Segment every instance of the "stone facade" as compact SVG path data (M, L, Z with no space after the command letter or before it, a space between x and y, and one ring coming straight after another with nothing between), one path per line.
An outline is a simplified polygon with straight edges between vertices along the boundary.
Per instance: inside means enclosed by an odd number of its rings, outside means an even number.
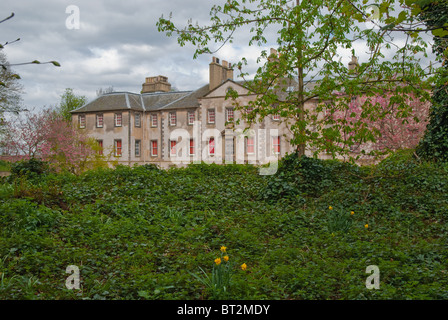
M256 97L249 94L243 84L233 81L233 71L230 63L214 58L210 64L210 83L194 91L170 91L171 86L165 76L147 77L140 94L128 92L113 92L102 95L73 112L73 122L101 143L104 154L111 154L113 159L119 163L128 165L152 163L164 168L175 166L184 166L191 162L238 163L264 164L276 160L293 151L288 142L288 131L283 121L268 117L260 123L252 124L249 130L244 130L249 126L243 121L237 124L229 118L233 115L233 120L241 118L241 111L234 110L231 99L224 99L229 88L239 92L238 103L243 106Z

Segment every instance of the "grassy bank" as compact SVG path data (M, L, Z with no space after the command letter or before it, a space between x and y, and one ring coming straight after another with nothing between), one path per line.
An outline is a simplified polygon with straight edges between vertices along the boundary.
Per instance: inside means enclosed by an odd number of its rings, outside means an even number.
M80 176L48 173L3 177L0 188L0 299L209 299L213 298L246 299L448 299L448 224L448 167L418 161L405 154L399 154L373 167L360 167L333 161L324 161L305 158L300 161L294 156L286 158L274 176L261 176L255 167L247 165L193 165L189 168L164 171L151 166L123 167L90 171ZM205 277L200 268L208 274L224 267L231 271L232 277L226 290L217 292L199 280ZM67 290L66 284L68 265L79 266L81 278L81 290ZM380 271L380 289L366 289L366 267L376 264ZM227 247L225 254L219 250L223 246ZM229 257L228 261L223 260L223 253ZM219 266L214 260L222 257Z

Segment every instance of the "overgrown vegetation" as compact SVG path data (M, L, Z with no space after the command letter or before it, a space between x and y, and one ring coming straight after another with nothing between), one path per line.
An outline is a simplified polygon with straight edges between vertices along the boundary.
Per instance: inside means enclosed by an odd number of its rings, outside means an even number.
M256 167L248 165L192 165L188 168L175 168L165 171L150 165L134 167L119 166L115 169L99 168L76 176L71 174L11 175L0 182L0 299L210 299L217 297L218 279L209 286L200 279L211 279L213 270L230 266L231 279L221 283L227 299L448 299L448 293L448 227L447 165L422 162L412 156L412 152L399 152L375 166L361 167L352 164L298 157L294 154L286 157L280 164L278 174L271 176L260 176ZM65 270L71 264L80 268L81 290L68 290L65 285L68 275ZM366 267L377 264L380 271L380 289L367 289L365 284L367 276ZM224 246L228 262L218 251Z
M417 153L422 157L429 160L448 162L448 85L445 77L448 73L448 68L446 63L448 46L447 43L448 35L438 36L434 35L434 40L433 51L436 55L437 59L444 61L443 67L439 72L439 80L436 84L433 90L431 111L427 128L424 136L417 149ZM448 23L448 3L444 1L429 2L425 11L420 14L420 19L424 21L428 27L435 26L440 26Z
M11 168L11 164L9 162L2 160L0 160L0 171L10 171Z

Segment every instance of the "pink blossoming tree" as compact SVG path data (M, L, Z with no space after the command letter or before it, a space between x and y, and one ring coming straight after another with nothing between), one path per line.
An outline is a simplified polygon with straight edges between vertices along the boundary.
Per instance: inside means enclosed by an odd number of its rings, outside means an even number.
M368 108L362 108L366 105L367 97L348 98L350 101L347 108L341 109L333 108L334 111L326 115L327 118L331 118L332 125L322 129L327 140L328 150L334 151L340 148L349 148L350 152L360 158L367 156L380 155L392 151L415 148L422 137L425 131L428 120L430 102L422 102L410 95L406 99L407 108L398 108L390 94L385 94L381 96L370 97L370 102L367 102ZM371 131L371 134L364 134Z
M59 171L65 170L77 174L89 169L100 166L107 166L107 155L99 153L99 146L93 138L89 138L86 134L65 120L63 116L48 108L36 113L28 113L14 121L8 123L8 133L5 140L4 149L9 155L17 159L24 159L37 158L49 162L52 167Z

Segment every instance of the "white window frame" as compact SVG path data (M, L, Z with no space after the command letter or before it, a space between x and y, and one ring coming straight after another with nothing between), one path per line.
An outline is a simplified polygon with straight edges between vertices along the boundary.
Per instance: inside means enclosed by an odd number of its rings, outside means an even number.
M121 139L115 139L114 142L114 153L115 157L121 157L122 155L123 144ZM120 144L120 153L118 153L118 149L117 145L119 140Z
M123 118L122 117L122 113L115 113L114 116L114 121L115 127L122 127Z
M96 127L98 128L102 128L104 124L104 115L102 113L98 113L97 115L96 113ZM101 125L100 122L100 118L101 120Z
M247 137L246 138L246 154L249 155L255 154L255 138L253 136L249 136ZM251 152L249 152L249 142L250 138L252 141L252 147L253 151Z
M157 157L158 155L158 140L151 140L151 156L153 157ZM156 146L155 144L155 149L153 143L155 142ZM156 153L154 153L154 148L156 151Z
M207 112L207 123L210 124L215 124L216 120L216 114L215 109L208 109ZM210 119L213 112L213 121L210 121Z
M136 157L140 157L141 155L141 140L137 139L139 140L135 140L134 149L135 158Z
M141 114L140 112L136 112L135 115L134 123L135 127L141 127Z
M84 115L79 115L78 118L78 122L79 128L83 129L86 128L86 116Z
M175 140L169 140L169 144L170 148L169 149L169 153L170 157L176 157L177 155L177 141ZM174 141L174 148L173 148L172 144ZM174 149L174 153L173 152Z
M188 111L187 114L187 121L188 125L193 125L195 120L195 112L193 111Z
M177 117L176 112L169 112L169 126L176 126L177 124ZM174 118L174 123L173 121Z
M226 108L225 111L226 122L233 122L234 120L234 108ZM232 118L229 117L229 114L232 114Z
M151 115L150 113L151 123L151 127L157 127L158 125L158 115L154 113L152 113Z

